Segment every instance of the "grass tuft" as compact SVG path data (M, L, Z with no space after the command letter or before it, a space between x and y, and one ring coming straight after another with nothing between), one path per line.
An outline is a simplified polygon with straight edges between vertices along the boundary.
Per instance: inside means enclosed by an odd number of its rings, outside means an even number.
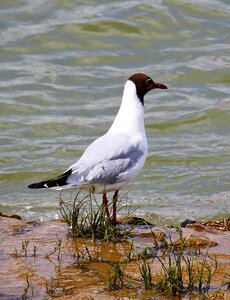
M142 279L144 283L145 289L152 289L153 286L152 281L151 269L150 265L148 261L148 258L149 254L147 253L147 249L145 249L139 256L138 265L140 274Z
M115 263L111 265L111 270L110 268L109 273L108 284L109 290L119 290L125 288L132 288L131 281L129 277L125 274L122 268L120 263Z
M11 256L19 258L20 257L27 257L28 255L28 246L30 242L29 240L22 240L21 249L19 250L15 248L15 250L9 254L11 255Z
M57 240L55 245L53 251L49 252L51 253L46 254L45 258L48 258L49 260L50 256L51 256L55 253L57 253L57 258L59 262L61 258L61 254L62 242L63 242L62 237L58 237L58 234L57 236Z
M173 243L170 236L169 242L165 241L165 248L162 255L159 255L156 251L155 258L161 263L161 270L158 275L158 278L156 286L162 291L174 296L186 293L200 292L204 295L209 291L211 285L211 281L217 269L217 259L212 257L208 255L208 250L204 255L200 252L188 250L186 246L185 240L182 235L182 230L178 228L177 231L179 239L179 248L177 243Z
M120 241L128 236L131 230L131 227L127 227L118 224L114 225L105 215L105 211L103 203L99 204L93 194L88 194L82 199L79 198L79 192L74 199L73 203L71 204L60 199L60 212L64 220L69 227L69 233L71 237L79 237L97 239L102 239L106 241L113 241L115 242ZM107 206L110 207L111 203Z

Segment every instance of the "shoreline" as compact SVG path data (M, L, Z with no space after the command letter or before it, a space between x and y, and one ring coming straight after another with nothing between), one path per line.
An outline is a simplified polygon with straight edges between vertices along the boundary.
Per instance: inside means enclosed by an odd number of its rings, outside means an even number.
M155 242L159 243L169 236L176 244L178 238L175 228L156 226L136 225L131 232L132 244L128 241L122 241L115 244L87 238L68 238L68 227L62 220L53 220L41 222L36 221L22 220L17 216L0 215L0 221L1 230L0 235L1 244L0 253L0 259L2 267L0 271L0 299L15 299L20 296L25 299L73 299L89 299L134 299L152 299L156 297L160 299L171 299L171 297L160 293L156 294L156 290L146 290L141 282L135 257L136 253L140 253L147 247L152 247ZM230 219L189 224L185 228L181 228L187 244L187 249L200 251L204 255L208 250L208 256L217 258L218 266L213 278L210 291L210 297L216 294L216 298L209 299L226 299L230 296L229 285L230 279L224 276L229 274L230 262L230 249L229 245L230 237ZM113 291L108 286L108 275L111 270L111 266L121 261L126 274L135 284L136 288L124 288ZM150 259L151 268L158 269L160 265ZM135 250L130 261L126 263L127 257L131 254L130 246ZM156 270L152 270L153 282L156 278ZM186 293L181 299L186 299Z

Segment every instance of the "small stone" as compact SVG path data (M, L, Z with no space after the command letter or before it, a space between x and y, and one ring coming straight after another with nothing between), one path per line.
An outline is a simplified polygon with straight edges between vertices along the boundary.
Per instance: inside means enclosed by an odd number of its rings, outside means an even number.
M206 227L200 224L196 223L194 224L189 224L185 227L190 228L191 228L198 232L201 232L207 230L204 228Z
M181 227L184 228L189 224L193 224L197 222L195 220L187 219L181 223Z
M121 224L136 225L143 225L154 226L154 224L152 224L144 219L139 217L127 217L129 218L125 218L119 222L123 223Z

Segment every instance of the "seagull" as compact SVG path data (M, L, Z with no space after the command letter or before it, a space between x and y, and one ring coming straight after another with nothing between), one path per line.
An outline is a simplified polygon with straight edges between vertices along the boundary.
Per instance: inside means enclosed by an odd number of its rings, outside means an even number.
M90 193L103 194L103 204L105 208L105 213L108 219L110 219L110 213L108 207L107 192L114 192L113 198L112 217L111 222L116 225L116 206L119 191L126 186L139 174L143 167L148 153L148 145L145 131L144 118L144 97L150 90L157 89L167 89L166 85L154 82L150 77L142 73L137 73L129 77L125 84L123 94L122 101L118 112L109 130L102 136L98 138L88 146L78 161L73 164L63 173L59 176L54 178L36 183L30 184L27 188L34 189L47 188L55 190L61 190L71 188L83 189Z

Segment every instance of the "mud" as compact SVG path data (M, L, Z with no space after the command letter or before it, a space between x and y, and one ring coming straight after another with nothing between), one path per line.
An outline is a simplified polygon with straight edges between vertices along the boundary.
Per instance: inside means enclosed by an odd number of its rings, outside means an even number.
M80 238L69 238L67 225L61 221L35 222L0 216L0 299L134 299L171 299L170 295L162 295L154 289L146 291L141 280L137 262L139 254L147 247L152 248L166 239L170 236L175 246L181 246L175 228L157 227L149 225L137 225L133 230L129 239L116 244ZM187 249L199 249L205 253L207 249L210 256L215 256L218 262L218 266L213 278L210 292L207 297L211 299L230 299L229 285L230 255L230 234L228 221L219 220L218 222L198 223L191 224L182 229ZM113 264L118 262L120 263L126 275L130 280L130 286L117 291L111 291L108 286L109 274ZM153 282L160 269L160 264L150 258L149 262L153 264L152 273ZM172 299L199 299L199 295L190 296L185 295L178 297L172 297Z

